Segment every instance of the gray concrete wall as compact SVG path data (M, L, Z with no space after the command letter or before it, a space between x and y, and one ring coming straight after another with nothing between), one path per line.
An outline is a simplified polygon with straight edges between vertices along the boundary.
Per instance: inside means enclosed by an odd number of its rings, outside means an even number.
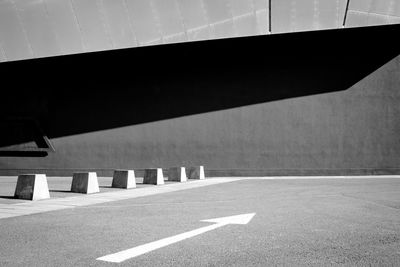
M130 126L51 139L57 151L44 158L0 158L0 174L20 173L22 169L40 169L49 174L71 175L73 171L80 169L93 169L108 176L113 168L136 168L205 165L207 170L220 170L208 173L212 175L322 174L400 173L400 57L397 57L347 90L322 94L287 99L223 110L134 125Z
M128 49L5 63L0 64L3 86L9 94L2 93L0 109L0 174L17 174L23 172L43 172L49 175L68 175L81 170L99 171L98 175L111 175L111 169L140 169L146 168L199 165L205 165L209 175L259 175L400 174L400 48L396 39L400 32L400 25L383 26L260 36ZM38 141L44 133L50 138L56 151L47 155L45 143ZM33 124L19 122L18 118L35 121L42 131L33 131ZM21 145L34 140L40 151Z

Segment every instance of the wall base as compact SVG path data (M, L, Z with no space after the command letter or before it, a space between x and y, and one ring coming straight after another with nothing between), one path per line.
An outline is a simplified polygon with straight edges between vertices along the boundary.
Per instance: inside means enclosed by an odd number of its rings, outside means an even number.
M341 169L209 169L205 168L205 177L246 177L269 176L343 176L366 175L400 175L400 168L391 168L381 169L377 168ZM0 169L0 176L17 176L23 173L44 173L48 176L67 176L72 177L74 172L96 172L98 176L105 177L112 177L115 169L41 169ZM134 169L136 177L143 177L144 169ZM167 176L167 169L164 170L164 175Z

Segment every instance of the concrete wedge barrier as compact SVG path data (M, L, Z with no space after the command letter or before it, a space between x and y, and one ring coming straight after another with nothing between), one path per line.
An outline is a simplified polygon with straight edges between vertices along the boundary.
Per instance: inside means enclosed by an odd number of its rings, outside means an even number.
M134 170L115 170L113 175L112 186L114 188L123 188L125 189L136 188L136 183Z
M35 200L47 199L51 197L50 196L48 187L47 178L45 174L26 174L22 175L19 175L18 178L15 192L14 197L18 199Z
M168 181L186 182L187 180L186 170L185 167L172 167L168 169Z
M96 172L83 172L81 173L74 173L73 176L71 187L71 192L88 194L100 192L99 188L97 176Z
M162 168L154 168L150 169L145 169L144 174L143 180L143 184L149 184L160 185L164 184L164 180Z
M190 167L188 170L188 178L191 179L198 179L202 180L205 179L204 166L193 166L195 167Z

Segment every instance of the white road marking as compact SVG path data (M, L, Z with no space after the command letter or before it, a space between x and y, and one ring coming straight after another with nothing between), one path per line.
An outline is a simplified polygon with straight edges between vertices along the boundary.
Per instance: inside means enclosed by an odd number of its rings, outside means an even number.
M146 253L181 241L204 233L218 228L230 224L239 224L244 225L250 222L250 220L254 217L255 213L250 213L248 214L244 214L226 217L216 218L215 219L201 220L204 222L211 222L215 224L200 228L187 232L163 239L142 245L98 258L96 259L99 260L109 262L119 263Z

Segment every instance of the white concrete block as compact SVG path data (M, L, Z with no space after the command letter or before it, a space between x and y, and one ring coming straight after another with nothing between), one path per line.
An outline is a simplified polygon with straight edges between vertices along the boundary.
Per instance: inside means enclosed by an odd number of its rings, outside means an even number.
M47 179L45 174L27 174L23 175L19 175L18 178L15 192L14 197L20 199L35 200L46 199L50 198L48 186Z
M187 180L186 172L185 167L172 167L168 169L168 181L186 182Z
M82 173L75 173L73 174L73 178L71 186L71 190L72 192L88 194L92 193L96 193L100 191L99 188L97 176L96 172L86 172Z
M143 184L149 184L160 185L164 184L164 180L162 168L153 168L151 169L145 169L144 173Z
M204 168L203 166L197 166L193 167L190 167L188 170L188 178L191 179L198 179L202 180L205 179Z
M135 174L133 170L115 170L113 175L112 186L114 188L122 188L127 189L132 188L136 188L136 185Z

